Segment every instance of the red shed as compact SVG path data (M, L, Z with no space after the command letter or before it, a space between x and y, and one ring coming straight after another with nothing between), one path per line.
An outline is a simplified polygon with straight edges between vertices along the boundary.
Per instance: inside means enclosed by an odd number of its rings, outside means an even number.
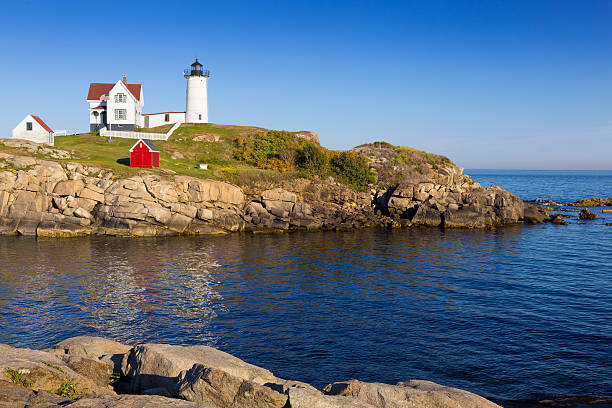
M159 151L155 145L149 140L139 139L132 147L130 150L130 167L144 168L159 167Z

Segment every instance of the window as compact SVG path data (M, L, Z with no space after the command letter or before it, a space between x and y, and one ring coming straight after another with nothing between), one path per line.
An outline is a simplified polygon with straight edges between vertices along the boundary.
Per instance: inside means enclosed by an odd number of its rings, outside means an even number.
M169 122L170 120L170 114L166 113L168 114L165 114L165 122Z
M100 114L96 111L95 111L91 114L96 117Z
M33 127L32 126L32 122L26 122L26 130L28 131L32 131Z
M199 120L202 120L202 116L203 115L199 114Z
M121 93L117 93L116 95L115 93L115 102L118 103L124 103L127 101L126 94Z
M115 109L115 120L126 120L127 113L126 109Z

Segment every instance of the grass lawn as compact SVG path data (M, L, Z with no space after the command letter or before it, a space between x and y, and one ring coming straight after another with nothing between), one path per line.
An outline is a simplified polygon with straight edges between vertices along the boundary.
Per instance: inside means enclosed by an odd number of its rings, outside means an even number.
M175 174L218 179L240 184L253 179L278 179L278 172L256 168L234 159L232 155L232 142L237 136L246 137L265 132L263 128L209 124L182 124L167 141L153 141L160 151L160 169L155 168L143 170L129 167L129 150L136 140L116 138L111 142L95 133L89 133L59 137L55 138L55 148L72 152L75 158L69 161L86 163L109 169L121 176L129 176L136 175L144 171L162 174ZM144 132L152 132L165 133L174 124L168 124L156 128L140 129ZM208 170L196 169L198 163L208 164ZM201 141L207 137L211 138L217 137L218 141Z

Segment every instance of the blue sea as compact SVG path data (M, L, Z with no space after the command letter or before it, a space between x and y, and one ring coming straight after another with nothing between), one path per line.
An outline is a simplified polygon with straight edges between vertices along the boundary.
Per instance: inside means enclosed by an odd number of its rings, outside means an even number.
M475 392L490 398L511 399L577 395L612 396L612 226L612 214L593 208L601 219L586 222L578 220L573 212L567 226L549 224L509 226L495 230L383 229L256 236L241 233L224 237L118 238L97 237L57 240L0 236L0 343L39 348L48 347L67 337L85 334L109 337L126 343L158 342L211 345L273 371L277 376L309 382L316 386L349 379L392 383L409 379L425 379ZM612 197L612 172L466 170L483 185L497 184L525 199L545 198L564 203L586 197Z

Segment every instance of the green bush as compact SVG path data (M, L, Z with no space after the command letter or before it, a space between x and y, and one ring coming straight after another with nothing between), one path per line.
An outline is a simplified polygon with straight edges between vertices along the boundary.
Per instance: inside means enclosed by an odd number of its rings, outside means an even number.
M344 151L334 156L331 160L331 170L347 183L357 189L363 191L367 189L368 185L376 181L376 177L369 167L366 158L354 152L348 151Z
M323 149L311 143L306 142L302 145L297 152L296 163L299 168L304 170L308 173L314 175L323 175L328 172L329 158Z
M256 135L254 139L247 139L240 137L234 138L234 146L233 155L235 159L244 161L260 168L277 170L282 172L288 170L292 165L295 160L295 149L292 135L288 132L284 131L268 131L268 132Z

